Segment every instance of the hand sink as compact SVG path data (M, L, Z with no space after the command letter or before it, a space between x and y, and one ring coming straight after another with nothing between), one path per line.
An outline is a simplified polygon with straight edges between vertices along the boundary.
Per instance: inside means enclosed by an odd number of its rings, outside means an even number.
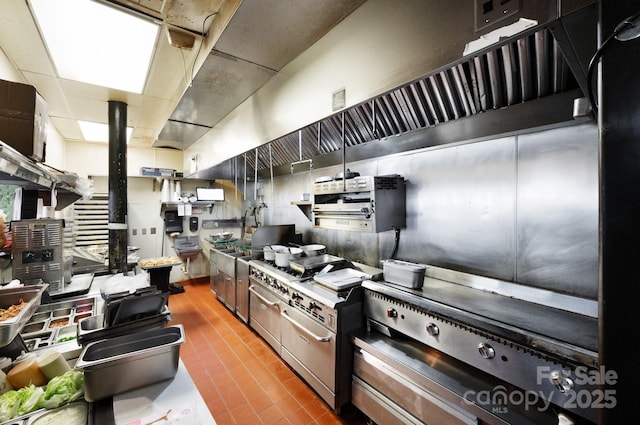
M181 237L176 237L174 240L174 248L176 252L179 256L194 256L200 253L202 249L199 245L197 238L193 238L186 236Z

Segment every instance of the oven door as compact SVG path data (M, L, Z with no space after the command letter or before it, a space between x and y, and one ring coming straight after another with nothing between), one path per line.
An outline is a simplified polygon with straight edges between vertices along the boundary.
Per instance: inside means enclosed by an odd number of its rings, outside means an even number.
M279 355L281 354L281 329L280 302L277 297L266 289L259 285L249 285L250 297L249 324L255 330L266 340Z
M282 321L282 357L292 367L331 405L333 405L336 387L336 334L299 311L292 308L284 308L281 313Z

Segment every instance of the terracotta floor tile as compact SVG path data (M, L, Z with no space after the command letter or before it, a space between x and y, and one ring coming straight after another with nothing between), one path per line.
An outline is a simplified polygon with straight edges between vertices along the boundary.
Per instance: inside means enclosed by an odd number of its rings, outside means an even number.
M289 392L288 391L284 386L279 383L278 383L273 386L273 387L266 391L266 393L274 403L279 401L285 397L291 397Z
M353 407L343 417L335 415L322 399L304 382L289 367L259 335L235 316L212 294L207 280L197 284L184 282L186 292L170 296L171 324L183 323L187 341L181 347L181 357L218 425L237 424L287 425L322 424L366 425L366 419L363 414Z
M216 421L216 425L236 425L236 423L233 419L229 412L225 412L214 417L215 421Z
M252 415L244 419L241 423L241 425L263 425L263 423L261 419L258 415L254 414L252 414Z
M273 403L267 395L260 391L254 391L250 394L245 393L245 396L249 404L256 413L260 413L263 410L273 405Z
M260 411L258 415L262 421L265 425L269 424L273 424L285 417L283 412L275 405L272 405Z
M313 418L317 418L328 412L327 411L327 407L325 403L317 397L314 397L305 402L301 402L303 407Z
M304 408L300 407L299 409L292 411L288 412L286 416L289 421L294 424L309 424L314 423L314 419Z
M296 399L289 394L274 402L286 415L289 412L296 411L302 407L300 403Z
M247 423L248 418L255 415L255 413L251 407L248 403L244 403L234 408L229 411L235 422L239 424L243 424Z

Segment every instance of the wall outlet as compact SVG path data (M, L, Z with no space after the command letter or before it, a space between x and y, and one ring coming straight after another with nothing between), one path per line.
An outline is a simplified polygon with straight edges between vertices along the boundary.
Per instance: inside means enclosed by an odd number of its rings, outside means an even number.
M520 12L521 8L521 0L475 0L475 30L479 31L485 28L493 25Z

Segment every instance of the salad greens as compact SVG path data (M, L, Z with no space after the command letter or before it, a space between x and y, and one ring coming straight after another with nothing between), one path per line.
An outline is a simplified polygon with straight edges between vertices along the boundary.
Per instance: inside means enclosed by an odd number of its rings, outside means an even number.
M16 417L30 413L38 409L43 408L52 409L69 402L77 400L83 396L84 392L84 376L81 371L71 370L62 375L55 377L44 387L37 387L32 385L15 390L11 390L1 395L0 396L0 422L7 421Z
M65 403L79 399L83 395L84 383L84 376L82 372L72 370L62 375L52 378L47 385L42 399L41 406L50 409L58 407Z

